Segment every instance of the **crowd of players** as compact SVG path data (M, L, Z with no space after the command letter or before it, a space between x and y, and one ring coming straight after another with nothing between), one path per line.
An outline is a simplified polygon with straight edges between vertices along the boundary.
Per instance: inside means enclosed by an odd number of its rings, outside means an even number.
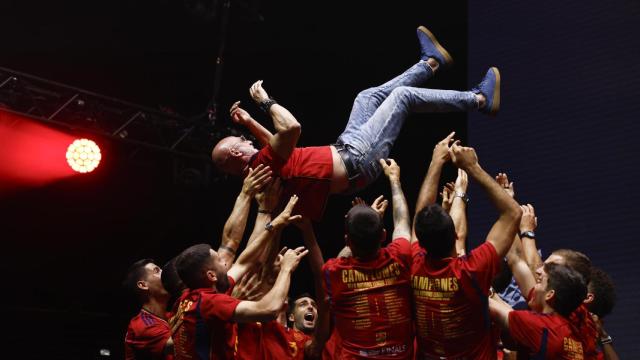
M436 145L412 215L402 190L399 165L386 155L395 138L384 149L367 154L360 146L365 137L358 129L378 126L373 122L403 119L409 111L442 109L442 96L451 96L451 102L466 102L487 113L498 112L500 73L493 67L475 92L427 93L401 81L424 81L452 59L425 27L417 29L422 51L421 61L400 77L359 94L346 130L335 145L315 148L295 148L301 127L289 112L267 96L259 81L249 92L273 119L277 134L272 135L235 103L230 116L255 134L264 147L259 151L242 137L220 142L212 157L218 167L244 176L243 186L223 231L217 252L208 244L192 245L161 267L148 258L136 262L129 268L123 285L139 298L141 311L131 320L125 338L126 359L529 359L617 359L612 340L601 321L614 307L615 295L611 279L582 253L568 248L554 251L543 261L536 243L537 218L533 206L515 202L513 184L503 172L492 178L480 165L474 148L462 146L452 133ZM336 258L325 260L315 236L312 220L320 220L328 194L353 191L373 181L382 172L390 184L391 199L376 198L370 206L357 197L344 217L345 247ZM482 245L467 249L467 189L469 181L477 182L495 206L498 216ZM308 259L312 273L314 298L309 293L289 298L290 278L303 258ZM279 248L283 228L297 226L306 245L295 249ZM441 204L436 203L442 168L449 162L458 168L458 177L441 189ZM253 200L258 208L255 225L244 249L237 257ZM388 206L392 207L393 223L390 240L382 218ZM357 161L378 155L376 163Z

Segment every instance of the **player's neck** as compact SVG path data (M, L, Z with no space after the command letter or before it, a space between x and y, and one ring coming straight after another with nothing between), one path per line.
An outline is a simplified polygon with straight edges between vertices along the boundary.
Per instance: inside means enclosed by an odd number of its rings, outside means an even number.
M167 305L167 301L154 298L150 298L147 302L143 304L142 309L156 316L164 319Z

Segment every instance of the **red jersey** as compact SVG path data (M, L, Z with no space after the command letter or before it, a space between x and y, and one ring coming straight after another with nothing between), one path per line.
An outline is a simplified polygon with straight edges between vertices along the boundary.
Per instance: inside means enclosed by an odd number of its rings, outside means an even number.
M335 327L334 327L329 338L325 344L322 355L322 360L329 360L338 358L338 357L341 352L341 340L338 332Z
M304 349L307 341L311 340L311 337L295 329L287 328L277 321L272 321L265 323L258 322L252 323L238 324L238 333L236 347L238 352L236 359L242 360L269 359L279 360L280 359L291 359L302 360L304 357Z
M411 359L413 351L413 325L411 320L410 273L411 248L408 239L400 238L380 250L375 260L364 262L353 257L329 259L323 267L325 292L329 296L331 311L335 318L335 327L341 339L341 351L335 355L337 359L356 359L365 358L388 359Z
M141 312L130 321L125 338L125 358L128 360L153 359L169 359L170 357L164 355L164 349L167 341L171 335L171 330L167 321L141 308Z
M331 179L333 175L333 160L330 146L295 148L288 159L282 159L268 144L249 161L249 166L253 168L260 164L268 165L274 174L280 176L283 180L283 201L287 202L292 195L298 195L300 199L294 211L318 222L322 217L330 191Z
M581 360L585 359L584 350L584 345L580 338L580 333L567 319L555 313L547 314L543 314L531 311L516 311L509 312L509 331L513 340L519 345L518 352L518 359L528 359L534 355L538 358L543 359L552 359Z
M416 243L412 243L412 255L413 259L411 284L413 291L415 319L418 344L418 358L495 359L497 351L496 343L491 331L487 296L492 280L500 268L500 260L493 245L486 242L464 256L455 258L431 259L426 256L426 251Z
M234 354L235 332L235 324L230 322L237 306L241 301L225 294L218 294L215 289L204 288L186 291L180 296L178 313L181 317L181 321L173 337L176 359L200 359L200 360L233 358Z

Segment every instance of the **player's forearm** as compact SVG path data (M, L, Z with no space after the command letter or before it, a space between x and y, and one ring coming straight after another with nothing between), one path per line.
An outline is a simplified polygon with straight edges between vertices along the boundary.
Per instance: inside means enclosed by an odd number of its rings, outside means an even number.
M417 201L416 202L416 213L426 206L430 204L435 203L437 195L438 184L441 176L442 169L444 162L437 160L432 160L427 173L420 189Z
M450 215L453 221L456 232L457 237L456 244L456 249L459 255L466 254L466 240L468 232L467 218L466 213L466 202L462 198L458 197L454 197L450 212Z
M500 296L494 295L495 298L489 298L489 306L490 314L491 318L503 328L508 330L508 322L509 312L514 310L507 304L500 300L498 300Z
M477 164L467 169L465 169L470 176L484 189L491 201L497 209L501 216L506 216L520 219L522 211L516 201L504 191L496 181L485 171L481 168L479 164Z
M410 237L409 212L407 202L403 192L401 184L399 179L391 179L390 182L392 197L393 214L394 224L393 238L403 237L408 238Z
M324 263L322 252L317 242L313 228L311 227L303 229L303 238L305 246L309 251L307 257L309 261L310 267L314 275L314 281L322 285L321 280L322 270L321 270ZM316 288L317 290L317 283Z
M258 301L258 307L264 311L265 315L269 316L273 315L274 319L281 308L288 294L292 274L293 270L282 267L273 286L267 294L262 299Z
M612 343L607 343L609 344L603 344L602 347L604 358L606 360L618 360L620 359L615 350Z
M531 270L534 271L542 264L542 260L538 252L538 251L535 239L533 239L526 237L522 237L522 249L523 257Z
M277 132L300 132L301 126L297 120L287 109L282 106L278 104L275 104L270 107L269 113L273 121L275 128Z
M260 143L263 146L267 145L271 140L274 135L257 121L253 118L245 125L248 129L256 138Z
M234 253L236 251L242 239L246 225L249 211L251 206L251 197L246 194L241 192L236 199L234 207L225 224L223 229L223 233L221 245L227 248L233 249Z

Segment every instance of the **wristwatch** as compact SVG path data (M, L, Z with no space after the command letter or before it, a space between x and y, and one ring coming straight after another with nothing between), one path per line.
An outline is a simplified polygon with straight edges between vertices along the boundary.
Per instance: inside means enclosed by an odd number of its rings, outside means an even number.
M519 234L520 239L521 238L526 237L531 239L535 239L535 235L534 231L526 231Z
M470 202L469 201L469 198L466 193L462 192L456 192L455 195L455 197L459 197L460 198L466 203Z
M272 231L274 227L272 224L271 220L270 222L268 222L265 226L265 230L270 231Z
M612 343L612 339L611 336L608 336L604 338L600 338L600 342L602 345L607 344L608 344Z

